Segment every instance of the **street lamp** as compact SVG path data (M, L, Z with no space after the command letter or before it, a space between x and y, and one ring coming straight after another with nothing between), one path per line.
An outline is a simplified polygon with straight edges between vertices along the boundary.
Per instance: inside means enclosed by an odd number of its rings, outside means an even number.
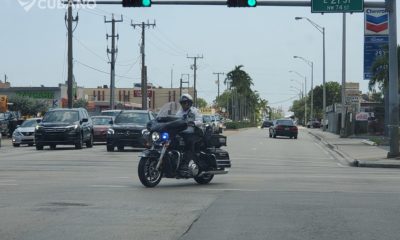
M291 87L290 85L291 90L295 91L299 96L299 99L301 99L302 95L302 90L298 88L291 85Z
M295 82L299 84L301 88L302 89L298 91L300 91L302 95L301 96L303 99L304 95L303 96L304 92L304 82L300 82L300 81L294 79L290 79L291 82Z
M313 110L313 62L302 57L298 56L293 56L293 58L297 58L303 60L305 63L311 67L311 102L310 117L312 121L314 119Z
M291 71L288 72L293 73L295 73L296 74L302 78L304 78L304 95L305 99L304 106L304 125L306 125L307 117L307 85L306 76L301 75L301 74L296 71L289 70Z
M326 117L326 90L325 65L325 28L317 24L308 18L306 17L295 17L295 20L300 20L304 19L306 20L321 33L322 33L323 39L323 118L324 116L323 131L327 130L326 129L326 123L325 125Z

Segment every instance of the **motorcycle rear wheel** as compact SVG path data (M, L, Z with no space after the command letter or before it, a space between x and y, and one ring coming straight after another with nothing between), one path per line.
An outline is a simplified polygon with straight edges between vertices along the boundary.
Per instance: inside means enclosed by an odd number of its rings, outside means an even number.
M156 167L158 162L156 158L154 158L142 157L139 162L138 169L138 175L141 182L145 187L147 187L151 188L157 186L161 180L162 176L162 171L157 170Z
M206 184L210 183L214 176L214 174L205 174L205 175L198 177L194 177L195 181L199 184Z

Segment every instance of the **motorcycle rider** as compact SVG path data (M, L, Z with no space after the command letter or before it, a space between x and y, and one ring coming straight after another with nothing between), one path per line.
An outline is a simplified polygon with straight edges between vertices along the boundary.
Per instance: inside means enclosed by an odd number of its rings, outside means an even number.
M193 106L193 99L191 95L186 93L181 96L179 102L182 108L175 115L182 118L188 122L188 128L181 133L185 141L187 147L185 157L184 159L186 162L185 166L191 160L195 160L195 149L196 143L200 141L202 137L203 133L203 122L202 115L198 109Z

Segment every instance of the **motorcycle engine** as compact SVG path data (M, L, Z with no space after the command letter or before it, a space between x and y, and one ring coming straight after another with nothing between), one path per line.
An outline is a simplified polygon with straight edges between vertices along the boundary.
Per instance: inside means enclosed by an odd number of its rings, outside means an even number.
M192 160L191 159L188 165L190 172L191 170L192 176L197 176L199 173L199 168L197 164Z

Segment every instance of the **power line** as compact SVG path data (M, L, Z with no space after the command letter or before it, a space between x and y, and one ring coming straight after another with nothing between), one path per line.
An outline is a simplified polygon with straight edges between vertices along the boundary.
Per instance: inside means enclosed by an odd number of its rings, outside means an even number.
M105 59L103 58L105 57L102 57L89 48L78 39L79 38L74 37L75 41L76 39L78 43L85 49L89 52L96 56L98 58L102 60L102 61L109 62Z
M75 62L81 65L96 71L102 73L109 75L109 72L106 72L97 68L91 66L81 62L75 59L74 58L74 62ZM121 78L136 80L141 78L137 77L139 78L136 78L128 77L119 75L115 75L116 77Z

